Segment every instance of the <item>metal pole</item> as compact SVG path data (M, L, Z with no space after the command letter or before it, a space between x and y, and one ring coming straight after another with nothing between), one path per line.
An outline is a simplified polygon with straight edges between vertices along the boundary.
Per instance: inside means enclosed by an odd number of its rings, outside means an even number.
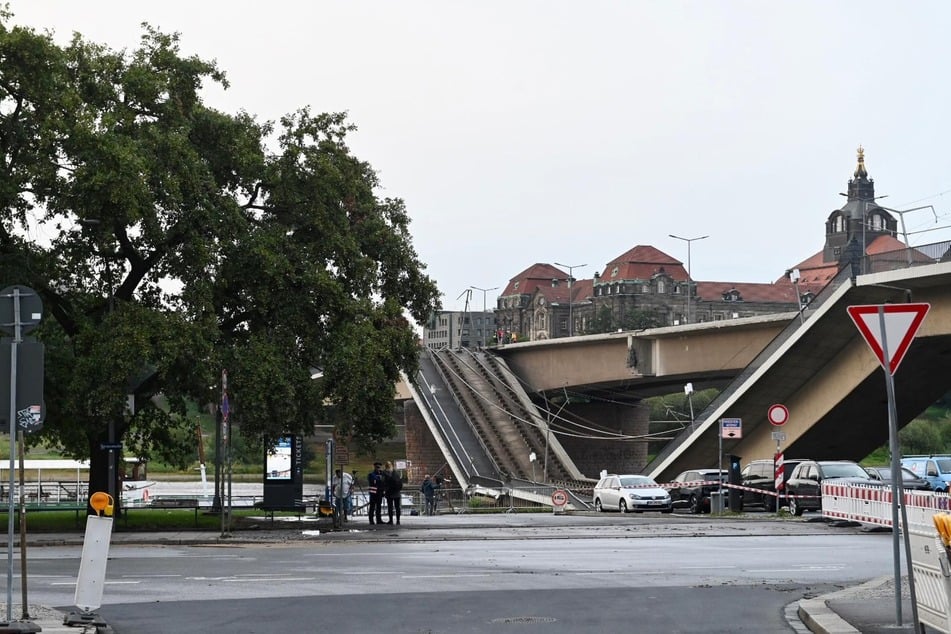
M15 466L16 410L17 378L17 354L18 344L21 338L20 303L19 288L13 288L13 299L14 335L11 345L10 391L9 418L10 449L9 466L8 510L7 571L6 619L7 623L13 622L12 605L14 526L14 512Z
M21 620L30 620L28 605L27 540L26 531L27 525L25 491L25 476L24 471L25 451L24 433L21 429L18 433L18 445L20 481L20 553L21 575L21 595L22 601ZM41 480L37 482L37 501L41 500L40 496Z
M587 266L587 264L573 265L566 265L556 262L555 265L564 267L569 270L568 280L568 306L569 312L568 335L569 337L573 336L573 326L572 303L572 293L573 269Z
M888 409L890 461L892 484L892 510L893 559L896 611L896 624L902 627L902 604L900 550L901 534L904 534L906 565L908 569L909 587L913 612L913 624L917 633L919 627L911 556L910 541L904 499L903 485L900 468L900 448L897 425L897 409L895 399L894 379L891 367L891 355L889 351L884 314L884 305L879 305L878 310L882 350L883 368L885 372ZM901 507L902 524L899 524L899 503Z
M718 512L722 512L723 508L722 487L722 467L723 447L722 449L723 441L723 423L721 418L718 436L718 472L717 476L718 480L718 490L717 494L719 502L719 507Z

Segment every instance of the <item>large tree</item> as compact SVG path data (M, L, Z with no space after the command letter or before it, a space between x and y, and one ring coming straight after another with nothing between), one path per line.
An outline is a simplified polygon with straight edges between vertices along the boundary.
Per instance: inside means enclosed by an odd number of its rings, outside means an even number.
M228 84L214 63L181 54L177 37L145 26L140 46L131 51L114 51L75 35L67 46L58 46L48 34L11 25L11 15L1 14L0 31L0 285L23 284L39 291L48 316L34 334L46 343L46 422L41 438L58 443L71 455L91 458L90 488L107 490L107 455L102 449L110 422L128 454L181 462L193 439L186 416L189 404L217 401L222 368L227 370L231 410L243 434L257 440L310 431L332 404L335 423L367 448L392 435L394 386L402 371L413 372L419 351L409 316L421 324L438 306L438 292L413 248L403 201L379 197L376 172L347 149L346 136L354 129L343 114L312 114L306 107L272 124L245 113L227 114L205 105L200 90L209 83ZM323 380L311 380L315 366L323 370Z

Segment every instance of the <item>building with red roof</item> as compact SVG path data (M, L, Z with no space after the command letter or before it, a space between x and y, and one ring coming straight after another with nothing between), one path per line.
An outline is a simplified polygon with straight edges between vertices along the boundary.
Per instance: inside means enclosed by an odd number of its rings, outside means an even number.
M613 259L592 279L574 279L556 265L536 263L511 278L498 298L495 314L497 331L507 340L530 341L611 331L724 320L767 314L796 311L800 304L805 305L857 254L875 255L895 251L908 258L907 246L897 239L897 222L889 210L875 203L874 181L867 176L863 148L858 147L857 166L848 184L847 203L830 213L825 222L825 243L821 250L789 269L773 283L720 282L691 280L682 262L650 245L638 245Z

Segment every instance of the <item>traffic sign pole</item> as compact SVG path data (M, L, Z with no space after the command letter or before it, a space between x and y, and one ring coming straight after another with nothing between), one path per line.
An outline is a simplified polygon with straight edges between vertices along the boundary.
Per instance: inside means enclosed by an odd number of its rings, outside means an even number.
M885 373L888 410L889 440L891 457L892 499L892 526L908 526L904 498L903 483L900 474L900 449L897 425L897 412L894 383L894 370L902 358L896 360L893 367L890 362L889 347L885 318L884 306L879 306L879 325L881 329L881 339L883 366ZM902 626L901 570L900 565L900 544L901 534L905 535L904 540L906 562L912 562L909 531L893 530L893 561L895 584L896 617L897 625ZM917 604L913 574L908 574L908 581L911 598L913 623L918 624ZM903 344L906 349L910 341L907 335ZM899 525L899 505L902 523Z
M902 304L847 306L848 313L885 371L888 413L890 461L892 482L892 526L899 526L899 506L903 525L907 525L907 515L904 502L904 489L899 467L900 451L897 424L897 410L894 383L894 374L911 344L930 307L928 303L907 303ZM899 531L895 530L893 534L893 556L896 614L897 625L902 626L902 611ZM914 625L919 622L918 617L914 575L908 575ZM906 561L911 561L910 537L908 531L901 531L904 535Z

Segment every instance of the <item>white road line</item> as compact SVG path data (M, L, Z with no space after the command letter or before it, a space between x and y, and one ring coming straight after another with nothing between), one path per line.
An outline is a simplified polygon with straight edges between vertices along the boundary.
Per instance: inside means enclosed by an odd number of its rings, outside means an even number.
M450 578L487 577L499 575L502 573L489 573L487 574L456 574L434 575L405 575L401 578L408 579L431 579Z

